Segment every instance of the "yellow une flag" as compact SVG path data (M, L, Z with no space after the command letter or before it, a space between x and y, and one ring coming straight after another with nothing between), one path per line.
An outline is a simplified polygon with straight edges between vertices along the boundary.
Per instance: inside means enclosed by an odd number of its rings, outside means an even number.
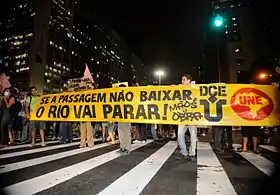
M122 122L145 123L170 124L200 125L235 126L272 126L279 125L279 92L272 86L258 85L220 84L196 85L188 86L156 86L136 87L114 88L93 90L81 92L74 92L45 95L41 97L32 114L31 120L50 121L107 121Z

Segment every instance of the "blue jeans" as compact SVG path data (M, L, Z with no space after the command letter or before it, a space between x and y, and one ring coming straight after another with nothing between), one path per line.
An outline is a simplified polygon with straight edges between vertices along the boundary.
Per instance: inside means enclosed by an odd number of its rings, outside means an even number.
M178 137L177 139L180 150L180 153L185 156L189 155L194 156L196 155L196 151L197 133L197 127L195 126L191 126L179 125L178 130ZM190 135L191 144L190 145L189 150L187 153L186 147L185 134L188 129L189 129Z
M151 129L152 136L153 140L158 140L157 132L157 128L152 126Z

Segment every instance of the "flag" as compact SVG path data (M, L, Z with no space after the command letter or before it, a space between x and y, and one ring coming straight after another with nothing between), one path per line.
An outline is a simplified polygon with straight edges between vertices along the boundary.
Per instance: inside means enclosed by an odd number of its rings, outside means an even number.
M6 73L2 73L0 76L0 92L3 92L4 89L12 87L11 86L11 85L6 75L4 74Z
M94 80L88 67L87 64L85 64L86 66L84 73L84 74L83 78L87 78L90 79L91 82L94 83Z

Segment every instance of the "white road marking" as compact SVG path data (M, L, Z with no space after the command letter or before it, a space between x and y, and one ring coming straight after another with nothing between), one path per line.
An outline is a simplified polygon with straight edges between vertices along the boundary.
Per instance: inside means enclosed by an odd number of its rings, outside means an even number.
M279 151L276 147L268 145L259 145L259 147L263 148L272 152L276 153L280 153Z
M169 142L166 144L161 148L143 161L131 170L121 177L114 182L98 194L99 195L109 195L107 194L114 195L128 194L131 195L139 195L145 187L159 170L175 150L177 147L177 142Z
M267 175L270 176L273 174L274 168L274 163L273 163L260 155L254 153L247 151L249 152L240 152L239 154L243 157L258 169ZM241 145L239 144L235 144L232 146L237 147L241 147ZM269 148L273 150L273 147ZM266 149L270 147L265 148Z
M57 145L53 146L39 148L28 150L16 152L11 153L3 154L0 155L0 159L8 158L10 157L14 157L24 155L36 153L41 152L52 150L63 148L71 147L72 146L78 145L81 143L77 142L73 142L73 143ZM94 139L95 142L98 141L102 140L102 138L98 138L100 139Z
M32 179L27 180L8 186L4 188L4 192L8 194L12 194L29 195L34 194L52 187L66 181L83 173L90 170L121 156L115 149L114 151L109 152L82 162L66 167L53 172L48 173ZM146 145L147 144L152 142L152 140L148 140L145 144L132 144L131 151L135 150Z
M197 195L208 195L212 194L231 195L237 195L237 194L230 181L226 173L214 152L213 151L209 143L203 142L198 142L197 145L197 167L198 165L197 174Z
M31 144L20 144L22 145L17 145L1 148L0 151L15 149L24 148L31 146L29 145ZM44 142L46 143L46 145L55 143L59 143L59 141L57 140L55 141L48 141ZM73 138L73 141L80 140L80 138ZM37 143L34 145L38 146L42 144L41 143Z
M3 173L21 169L33 166L44 163L53 161L71 156L83 153L101 148L108 146L110 145L106 143L103 144L100 144L96 145L92 148L82 148L64 152L54 154L38 158L22 161L5 165L2 166L0 170L0 173ZM117 143L119 142L117 141L116 141Z
M265 158L261 156L251 152L240 152L242 153L238 153L247 160L258 169L267 175L270 176L273 174L274 170L274 163L273 163Z

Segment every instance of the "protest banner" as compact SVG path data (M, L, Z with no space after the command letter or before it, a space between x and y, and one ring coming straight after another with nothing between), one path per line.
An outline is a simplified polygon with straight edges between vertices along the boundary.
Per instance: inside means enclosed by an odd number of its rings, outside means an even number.
M80 91L93 89L92 83L90 79L91 78L76 78L74 79L69 79L68 90L69 91Z
M209 85L173 86L130 87L103 89L84 91L45 95L41 97L31 117L31 120L54 121L107 121L122 122L168 124L203 125L240 126L270 126L279 125L279 93L273 86L259 85L219 84L207 84Z

